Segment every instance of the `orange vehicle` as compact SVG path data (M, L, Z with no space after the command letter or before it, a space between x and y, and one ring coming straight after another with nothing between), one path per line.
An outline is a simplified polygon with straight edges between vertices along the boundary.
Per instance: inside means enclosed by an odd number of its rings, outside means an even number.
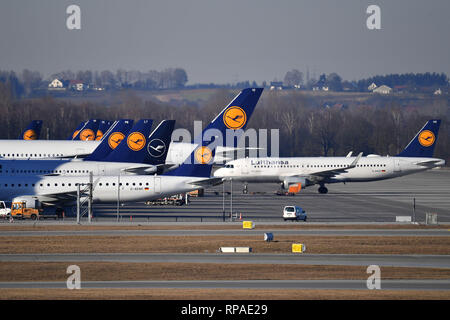
M12 203L11 216L14 218L19 218L24 219L28 218L34 220L38 219L42 210L43 209L27 208L26 206L26 202L24 201L22 202L14 202Z

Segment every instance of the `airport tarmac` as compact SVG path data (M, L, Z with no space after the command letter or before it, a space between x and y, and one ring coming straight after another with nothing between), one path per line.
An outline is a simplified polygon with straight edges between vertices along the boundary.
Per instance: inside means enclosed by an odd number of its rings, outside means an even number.
M261 239L264 234L269 232L277 236L282 235L324 236L367 236L395 237L399 236L404 237L418 236L421 237L426 236L430 237L443 236L450 236L450 229L395 229L391 230L387 229L341 229L337 230L329 229L277 229L273 230L264 228L264 226L260 226L257 230L253 229L221 230L214 230L214 225L212 225L210 230L194 230L190 229L168 230L137 230L133 229L129 230L125 229L119 230L74 230L52 231L45 230L39 231L1 231L0 235L9 237L18 236L22 237L25 236L238 236L261 235Z
M332 290L367 290L367 280L242 280L236 281L218 280L208 281L81 281L81 289L152 289L156 288L185 289L309 289ZM382 280L380 284L381 290L450 290L450 280ZM0 289L67 289L67 282L58 282L0 282Z
M319 194L317 190L318 186L308 187L295 196L279 196L274 194L280 187L276 184L249 184L249 194L242 194L243 183L233 183L232 204L229 192L231 188L230 182L206 190L204 197L191 197L190 205L176 206L150 206L143 204L125 204L120 207L118 216L117 205L94 205L94 218L110 218L111 220L130 221L130 215L134 221L152 222L165 221L169 222L180 221L212 222L229 221L231 211L236 218L250 219L256 221L282 221L282 208L287 205L298 205L306 210L309 222L343 222L347 223L362 222L395 222L397 216L410 216L418 222L425 222L425 213L436 213L438 217L438 222L450 222L450 170L441 169L424 172L389 180L361 183L333 184L327 185L329 190L328 194ZM225 187L225 198L221 195ZM413 207L414 198L416 206L414 212Z
M373 265L395 267L413 267L450 268L450 255L416 255L362 254L273 254L255 253L247 254L205 253L201 254L197 253L80 253L76 254L60 253L58 254L0 254L0 262L106 262L139 263L156 263L160 262L167 263L203 263L236 264L281 264L304 265L333 265L356 266L366 266Z

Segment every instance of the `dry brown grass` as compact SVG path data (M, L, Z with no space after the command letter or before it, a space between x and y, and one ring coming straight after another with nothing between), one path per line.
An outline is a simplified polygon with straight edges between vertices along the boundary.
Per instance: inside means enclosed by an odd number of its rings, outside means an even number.
M366 267L360 266L281 265L271 264L222 264L206 263L202 264L188 263L118 263L100 262L96 263L78 262L1 262L0 267L0 281L4 282L13 281L66 281L68 276L65 271L70 264L77 264L81 270L82 281L138 281L163 280L167 281L176 280L298 280L319 280L324 279L345 280L363 280L367 279ZM450 279L450 269L391 267L381 267L382 279Z
M223 246L250 246L255 253L290 253L292 243L306 243L307 253L318 254L439 254L446 255L450 254L450 237L417 237L343 236L275 236L276 241L270 242L263 241L262 235L248 236L144 236L28 236L0 237L0 253L109 253L213 253Z
M185 299L194 300L382 300L450 300L450 291L421 291L407 290L403 291L385 290L291 290L272 290L224 289L106 289L84 289L78 290L56 289L2 289L0 292L0 299L7 300L23 300L27 299L54 300L70 299L83 300L91 299L116 300L187 300Z

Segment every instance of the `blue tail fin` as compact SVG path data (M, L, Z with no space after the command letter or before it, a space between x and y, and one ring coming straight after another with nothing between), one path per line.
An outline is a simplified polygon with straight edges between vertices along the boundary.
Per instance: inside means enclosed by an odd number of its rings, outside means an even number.
M429 120L425 125L416 135L410 142L403 151L396 156L403 157L426 157L430 158L433 157L434 150L438 136L439 127L440 127L441 120Z
M26 128L23 132L19 138L19 139L28 140L35 140L39 139L40 134L42 126L42 120L33 120Z
M198 145L191 154L185 161L185 162L175 169L163 174L167 176L181 176L202 177L209 178L211 174L212 166L213 166L216 146L214 142L209 145L206 143Z
M69 140L74 140L74 139L78 134L81 129L86 123L87 122L82 121L76 128L73 132L71 136L66 139Z
M104 138L97 147L85 160L90 161L103 161L121 142L126 136L131 128L133 124L133 120L127 119L121 119L123 120L116 121L108 130L104 135Z
M95 140L102 140L102 139L104 135L112 125L113 123L112 121L106 120L101 120L97 130Z
M248 88L241 91L221 112L203 131L203 136L208 129L215 129L220 131L225 142L226 132L227 129L236 130L240 129L244 130L247 125L264 88ZM201 137L196 137L195 142L201 141Z
M217 129L222 135L222 145L225 141L226 135L226 130L234 130L245 129L251 116L262 93L263 88L248 88L241 91L203 131L201 137L196 137L194 141L197 145L194 150L179 167L164 174L170 176L182 176L205 177L210 177L216 149L220 141L215 141L215 133L208 134L207 131L210 130L217 132Z
M143 119L138 121L129 132L126 138L117 148L106 157L103 161L119 162L142 163L147 153L147 149L146 148L150 133L152 125L153 120L149 119Z
M210 178L212 167L214 162L214 158L217 145L213 136L210 141L204 141L195 148L194 150L179 167L175 169L163 174L169 176L179 176L206 177Z
M89 140L90 141L95 140L96 134L99 124L100 121L96 119L92 119L88 121L87 121L81 129L77 133L72 140L80 140L85 141Z
M169 147L171 140L172 133L174 129L175 124L175 120L163 120L158 126L151 134L149 137L147 146L146 147L147 152L143 161L143 163L155 165L159 165L165 163Z

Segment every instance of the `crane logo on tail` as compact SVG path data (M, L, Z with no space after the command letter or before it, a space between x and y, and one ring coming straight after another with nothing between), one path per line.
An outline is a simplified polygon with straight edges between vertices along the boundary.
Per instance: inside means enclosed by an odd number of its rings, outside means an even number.
M85 129L81 131L80 136L80 140L85 141L91 141L95 139L95 135L93 131L94 130L89 129Z
M127 139L127 143L129 148L134 151L138 151L142 149L145 145L146 143L146 139L142 133L138 132L134 132L130 134Z
M123 133L119 132L115 132L111 134L108 140L108 143L111 148L112 149L114 150L120 143L125 137Z
M425 147L429 147L433 145L435 141L435 137L434 133L428 130L423 130L419 135L418 139L420 144Z
M229 129L236 130L240 129L246 124L247 118L245 111L241 108L237 106L233 106L229 108L224 112L223 119L224 123Z
M207 147L203 146L198 148L197 149L195 152L195 159L198 164L207 164L211 161L212 157L212 151Z
M30 129L28 130L26 130L23 136L23 139L26 140L36 140L37 138L37 136L34 130Z
M96 136L95 140L101 140L103 137L103 132L100 130L98 130Z
M154 139L148 144L147 149L148 153L153 156L156 157L160 157L164 154L166 150L166 146L164 142L162 140L158 139Z

